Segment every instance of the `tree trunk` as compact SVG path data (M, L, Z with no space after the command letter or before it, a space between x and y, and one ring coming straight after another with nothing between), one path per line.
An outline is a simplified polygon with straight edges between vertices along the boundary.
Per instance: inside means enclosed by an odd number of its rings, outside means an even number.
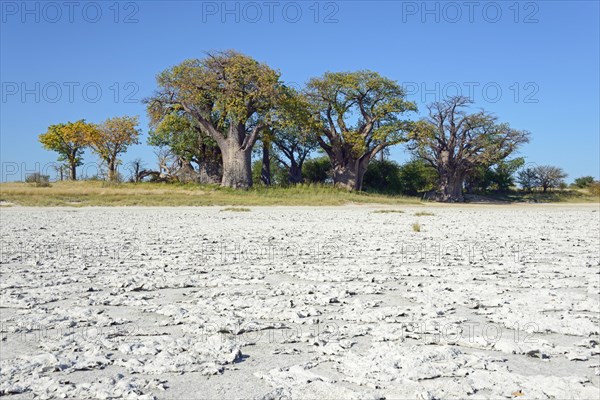
M333 178L335 186L351 190L355 190L359 191L362 190L362 186L364 175L367 169L370 158L366 157L360 159L349 159L344 163L335 165L333 168Z
M108 169L108 180L112 182L115 181L116 181L116 165L115 161L110 161L107 163Z
M288 174L289 183L294 184L302 183L303 181L302 173L302 169L301 165L300 165L293 160L292 160L290 164L290 168Z
M270 155L269 147L270 147L269 143L263 139L262 154L262 161L261 176L261 180L265 185L270 186L272 182L271 178Z
M206 143L202 143L201 148L201 155L198 162L197 160L200 183L207 184L216 184L222 182L222 165L221 150L217 147L215 148L207 146Z
M76 162L75 164L74 162L70 164L70 180L76 181ZM61 181L62 179L62 173L61 175Z
M439 185L440 196L439 200L445 202L464 202L463 192L462 192L464 180L463 175L459 173L455 172L449 173L440 174L440 187Z
M214 162L204 161L199 167L199 171L200 183L207 184L214 184L218 183L222 181L222 169L220 163Z
M229 141L230 145L225 148L221 148L223 160L223 175L221 183L221 186L234 188L237 189L246 189L252 186L251 161L251 147L245 150L240 149L239 144Z

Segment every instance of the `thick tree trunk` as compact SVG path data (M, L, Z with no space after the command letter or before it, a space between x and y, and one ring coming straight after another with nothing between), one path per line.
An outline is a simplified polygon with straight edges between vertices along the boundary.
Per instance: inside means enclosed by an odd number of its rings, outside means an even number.
M349 159L342 163L334 164L333 171L333 178L335 186L346 189L359 191L362 190L362 186L364 175L367 169L369 161L368 156L361 159Z
M223 175L221 183L221 186L234 188L237 189L246 189L252 186L251 161L251 147L245 150L240 149L239 146L232 143L227 149L222 148L223 166Z
M220 164L216 162L210 162L204 161L199 167L200 183L209 184L214 184L222 182L222 169Z
M440 174L439 196L440 196L439 200L445 202L464 202L463 191L464 178L462 174L455 172L453 173L448 173Z
M207 184L214 184L221 183L223 174L222 171L221 149L209 147L204 143L202 142L200 162L198 162L199 178L200 183Z
M270 186L272 182L271 178L270 155L269 147L270 147L269 143L263 140L262 153L262 158L261 179L262 183L268 186Z

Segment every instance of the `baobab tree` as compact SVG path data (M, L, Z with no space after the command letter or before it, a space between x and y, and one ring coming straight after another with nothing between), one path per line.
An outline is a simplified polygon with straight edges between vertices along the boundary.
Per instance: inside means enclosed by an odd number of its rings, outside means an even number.
M405 141L411 125L409 121L400 119L403 114L417 109L415 104L405 99L405 92L398 83L371 71L327 73L321 77L311 79L308 84L306 94L316 114L320 117L321 125L316 135L319 144L331 160L334 184L352 190L361 190L363 178L371 159L378 153L388 147Z
M151 120L157 115L163 115L173 108L179 107L196 122L201 129L215 141L221 151L223 164L222 186L237 188L247 188L252 185L251 162L252 150L261 132L268 127L269 118L280 89L279 74L268 66L235 51L208 53L205 58L188 60L159 74L157 78L159 89L154 96L146 100Z
M498 123L497 117L482 110L473 114L469 114L464 110L471 102L467 97L456 96L433 104L429 106L429 117L418 122L410 136L409 148L413 151L416 156L424 160L436 169L439 179L438 186L439 200L449 202L459 202L464 201L462 190L466 176L480 166L493 165L505 159L516 151L521 144L528 142L529 132L512 129L507 123Z
M76 181L76 168L82 164L82 155L86 146L89 144L89 137L97 129L94 124L86 123L84 119L77 121L58 124L49 126L47 132L39 136L39 140L45 149L56 151L59 155L58 161L67 163L69 167L69 178Z

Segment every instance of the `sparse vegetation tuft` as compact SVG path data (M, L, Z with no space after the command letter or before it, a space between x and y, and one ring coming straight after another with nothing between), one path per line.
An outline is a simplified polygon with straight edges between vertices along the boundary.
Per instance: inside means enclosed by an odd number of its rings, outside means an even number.
M36 187L50 187L50 179L49 175L44 175L40 173L39 174L38 172L27 175L25 179L25 182L31 184L35 184Z
M222 208L221 212L248 212L252 211L248 208L232 207L228 207L223 209Z
M436 214L429 212L419 212L415 213L415 216L433 216Z

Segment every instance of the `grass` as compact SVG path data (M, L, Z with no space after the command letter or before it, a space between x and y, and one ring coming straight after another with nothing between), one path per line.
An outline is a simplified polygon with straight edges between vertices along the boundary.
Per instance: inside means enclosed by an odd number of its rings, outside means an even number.
M421 225L418 223L413 223L412 226L412 230L415 232L421 232Z
M0 183L0 196L3 201L20 206L68 206L72 207L91 206L279 206L331 206L349 204L381 204L385 205L420 204L420 199L413 197L384 195L359 192L350 192L323 185L299 185L285 188L257 186L245 191L223 188L216 185L208 185L165 183L132 183L110 184L100 181L65 181L52 183L51 187L37 187L24 183Z
M404 213L404 211L400 210L387 209L385 210L377 210L371 212L373 213Z
M102 181L65 181L52 183L50 187L38 187L34 184L20 183L0 183L0 197L4 203L1 207L16 206L67 206L71 207L94 206L274 206L332 206L348 204L377 204L390 206L412 204L423 204L419 198L359 192L350 192L323 185L312 185L308 184L289 187L271 187L257 186L245 191L223 188L216 185L208 185L165 183L110 183ZM488 195L489 198L506 202L573 203L583 203L598 202L600 197L591 195L586 189L561 191L524 193L517 192L500 195ZM396 209L383 209L372 211L376 213L403 213ZM418 212L418 216L434 215L426 212Z
M600 202L600 196L590 193L590 191L586 189L568 189L566 190L551 190L545 193L538 191L533 191L527 193L521 192L497 193L485 194L485 197L495 200L510 202L549 203L587 203Z
M228 207L221 210L219 211L224 212L228 212L226 211L233 212L248 212L252 211L248 208L238 207Z
M415 213L415 216L433 216L436 214L429 212L419 212Z

